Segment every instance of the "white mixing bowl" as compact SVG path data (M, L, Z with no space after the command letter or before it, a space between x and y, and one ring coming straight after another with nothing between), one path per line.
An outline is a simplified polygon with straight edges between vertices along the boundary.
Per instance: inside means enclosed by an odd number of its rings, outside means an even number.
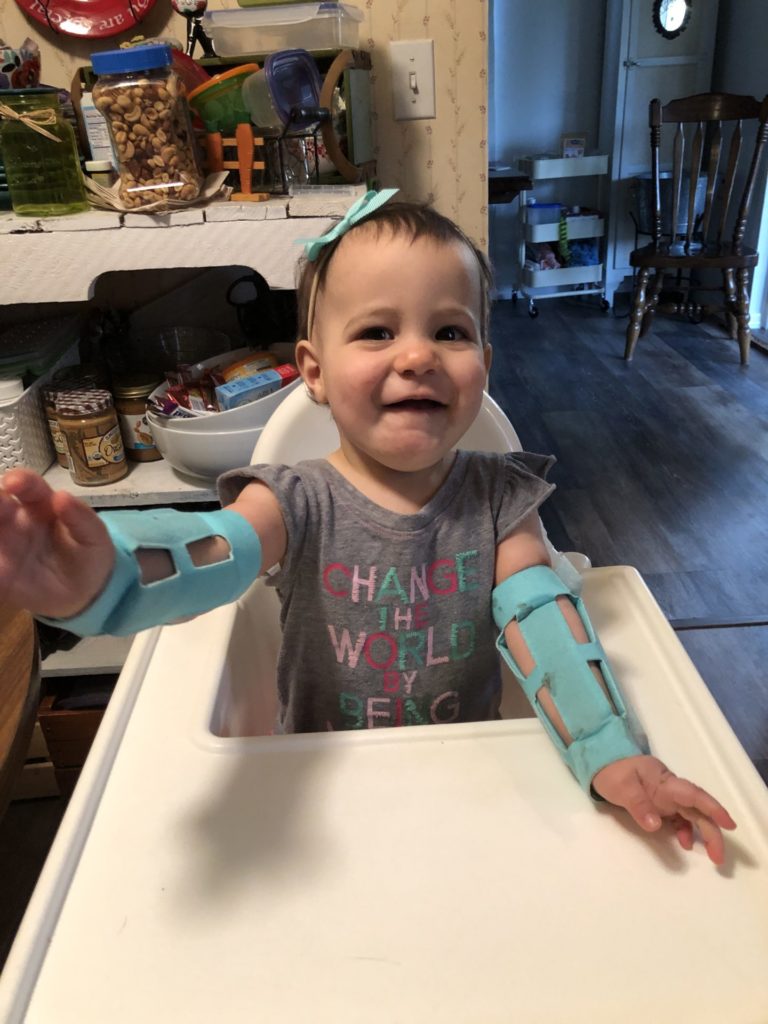
M168 429L148 411L147 416L157 448L169 464L180 473L211 480L227 470L248 465L255 445L263 429L261 425L240 430L197 432L190 432Z

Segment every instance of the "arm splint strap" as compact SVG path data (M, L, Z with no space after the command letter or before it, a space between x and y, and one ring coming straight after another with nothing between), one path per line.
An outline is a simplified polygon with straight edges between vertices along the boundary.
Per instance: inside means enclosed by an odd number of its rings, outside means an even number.
M589 792L592 779L599 770L616 760L644 753L634 739L627 723L627 709L582 601L567 588L552 569L546 566L534 566L514 574L494 588L492 599L494 621L501 631L496 646L518 681L561 756L583 788ZM529 676L522 673L507 647L503 629L514 619L536 664ZM543 687L547 688L572 739L567 747L538 701L537 693ZM573 603L586 631L588 642L578 643L555 600L562 594ZM614 710L590 668L590 662L597 663L618 714Z
M102 634L129 635L149 627L196 615L232 601L242 594L258 576L261 566L261 546L257 533L242 516L230 509L207 512L180 512L170 508L143 511L129 510L100 513L115 546L115 563L113 571L103 590L83 612L68 619L51 619L40 617L42 621L84 636ZM171 576L143 585L136 550L149 548L162 549L168 552L175 570ZM195 541L216 536L223 537L231 547L224 560L201 566L194 566L187 546Z

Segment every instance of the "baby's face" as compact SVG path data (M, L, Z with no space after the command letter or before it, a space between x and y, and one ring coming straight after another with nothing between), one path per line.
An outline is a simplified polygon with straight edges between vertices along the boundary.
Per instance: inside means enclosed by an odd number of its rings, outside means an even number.
M299 354L306 381L318 401L329 404L341 437L342 452L361 469L373 462L397 471L416 471L437 466L457 443L479 412L491 351L481 340L482 301L479 266L472 252L462 243L439 244L427 238L411 241L408 237L362 228L342 240L330 264L324 286L318 295L312 339Z

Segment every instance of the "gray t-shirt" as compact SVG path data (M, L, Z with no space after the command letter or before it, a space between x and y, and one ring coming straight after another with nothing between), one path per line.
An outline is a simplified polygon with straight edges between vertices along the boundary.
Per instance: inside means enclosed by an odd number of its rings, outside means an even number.
M499 715L500 677L491 607L496 545L547 498L555 486L543 480L554 458L527 453L501 454L459 451L446 480L430 501L416 514L400 514L384 509L367 499L325 460L304 461L293 466L259 465L225 474L218 482L222 505L230 504L253 478L266 482L279 501L288 534L287 550L279 571L268 580L280 594L283 639L278 668L281 731L300 732L493 719Z

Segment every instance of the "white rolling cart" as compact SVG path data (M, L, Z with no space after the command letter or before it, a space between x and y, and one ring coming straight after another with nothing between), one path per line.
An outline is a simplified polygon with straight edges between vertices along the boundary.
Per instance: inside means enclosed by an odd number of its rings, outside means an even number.
M570 266L553 269L534 270L526 267L526 245L531 243L558 242L560 238L559 217L547 223L534 221L532 214L536 207L528 207L529 193L523 190L520 194L520 215L522 224L519 259L519 286L513 294L514 301L519 293L528 299L528 313L532 318L538 316L537 300L574 295L600 295L602 309L607 310L608 304L605 298L604 262L601 243L600 262L587 266ZM608 157L602 153L587 156L567 158L536 156L520 158L518 162L520 173L529 176L535 189L537 182L553 179L569 179L577 177L599 177L607 174ZM601 239L605 233L605 220L603 214L589 213L566 217L568 240Z

